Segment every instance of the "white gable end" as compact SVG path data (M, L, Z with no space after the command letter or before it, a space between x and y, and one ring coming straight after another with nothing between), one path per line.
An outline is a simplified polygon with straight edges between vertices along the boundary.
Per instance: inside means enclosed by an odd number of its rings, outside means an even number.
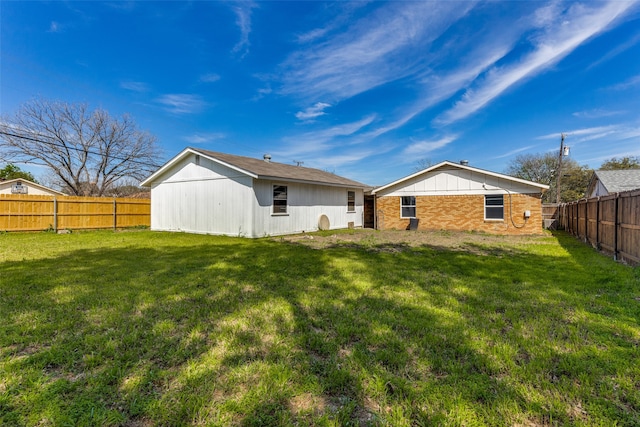
M503 193L524 193L528 194L541 192L539 188L510 180L474 171L454 168L440 168L427 173L413 177L376 193L379 196L401 196L405 195L420 196L449 195L477 195Z
M251 179L246 175L211 160L203 156L198 156L194 154L190 154L179 160L163 173L157 176L152 183L152 187L154 182L172 183L226 179L240 179L244 182L250 183Z

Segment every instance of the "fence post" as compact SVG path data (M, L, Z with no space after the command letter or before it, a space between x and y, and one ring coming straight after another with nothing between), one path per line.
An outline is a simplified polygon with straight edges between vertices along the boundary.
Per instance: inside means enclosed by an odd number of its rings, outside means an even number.
M618 261L618 239L619 217L619 193L616 193L615 199L614 218L614 260Z
M117 202L115 197L114 196L113 203L113 230L116 231L117 227Z
M584 242L587 243L589 242L589 228L588 215L589 203L588 199L586 199L585 204L585 237Z
M600 198L598 195L596 202L596 237L595 241L596 245L595 247L599 250L600 250L600 240L599 236L600 224Z
M53 203L53 228L55 233L57 233L58 229L58 213L57 198L58 197L54 196Z

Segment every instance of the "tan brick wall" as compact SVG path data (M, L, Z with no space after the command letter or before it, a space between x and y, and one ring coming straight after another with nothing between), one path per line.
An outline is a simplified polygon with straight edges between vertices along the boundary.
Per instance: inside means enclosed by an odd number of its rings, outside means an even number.
M419 220L419 229L426 230L445 230L478 231L497 234L542 234L542 208L539 194L513 194L510 201L509 195L504 195L504 220L484 220L484 195L438 196L416 196L416 216ZM377 228L381 230L398 229L403 230L408 228L409 219L400 218L400 196L384 196L376 199ZM525 210L530 210L531 216L525 224L523 214ZM513 221L511 220L510 211L511 203L513 207Z

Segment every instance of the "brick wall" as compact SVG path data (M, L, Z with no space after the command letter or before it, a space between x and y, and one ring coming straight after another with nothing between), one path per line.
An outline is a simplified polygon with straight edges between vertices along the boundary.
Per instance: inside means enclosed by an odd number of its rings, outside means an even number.
M426 230L442 230L479 231L498 234L542 234L542 208L539 194L513 194L512 198L513 214L513 224L510 215L510 199L508 195L504 195L504 220L484 220L484 195L438 196L416 196L416 216L419 220L419 229ZM382 230L389 229L408 229L409 219L400 217L400 196L383 196L376 199L377 228ZM523 228L516 228L524 224L523 212L527 209L532 213Z

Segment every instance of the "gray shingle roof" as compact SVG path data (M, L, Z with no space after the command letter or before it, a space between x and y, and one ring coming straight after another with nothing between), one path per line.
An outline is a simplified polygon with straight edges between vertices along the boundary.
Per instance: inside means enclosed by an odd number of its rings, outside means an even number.
M640 189L640 169L631 169L629 170L598 170L594 172L597 178L607 190L610 194L614 193Z
M362 183L339 176L335 174L317 169L274 162L248 157L240 156L194 148L190 147L191 150L198 152L205 156L213 158L230 165L258 176L261 179L268 179L272 178L285 180L306 182L367 189L370 187Z

